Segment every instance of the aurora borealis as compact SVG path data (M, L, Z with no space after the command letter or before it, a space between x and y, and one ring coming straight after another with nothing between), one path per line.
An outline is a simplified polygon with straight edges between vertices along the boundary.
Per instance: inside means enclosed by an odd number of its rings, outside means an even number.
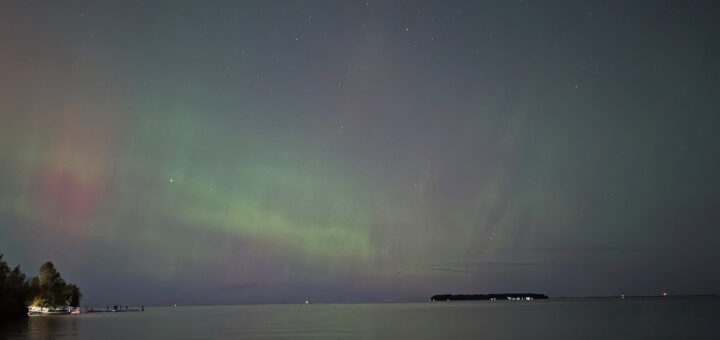
M720 210L720 139L720 33L715 2L531 1L486 2L276 1L264 2L0 1L0 253L29 272L51 259L67 279L81 286L88 304L192 304L321 301L421 301L436 293L473 293L533 291L556 295L654 294L658 292L715 293L720 282Z

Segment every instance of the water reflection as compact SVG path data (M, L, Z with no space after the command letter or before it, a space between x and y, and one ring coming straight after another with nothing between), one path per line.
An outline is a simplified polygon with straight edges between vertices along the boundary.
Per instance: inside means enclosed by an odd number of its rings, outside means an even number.
M482 337L492 339L507 338L532 339L577 339L654 338L720 339L720 299L664 299L561 299L545 301L451 302L443 303L371 304L325 304L206 306L179 308L149 308L146 312L126 313L93 313L59 316L38 316L5 325L0 332L0 339L9 338L53 339L57 338L98 339L112 338L175 339L339 339L465 339Z
M77 337L80 332L78 320L69 315L67 316L35 316L24 319L6 321L0 324L0 338L36 338L46 339L58 337Z
M17 320L0 320L0 338L3 339L8 338L12 336L20 337L21 336L27 336L29 328L28 320L24 319Z

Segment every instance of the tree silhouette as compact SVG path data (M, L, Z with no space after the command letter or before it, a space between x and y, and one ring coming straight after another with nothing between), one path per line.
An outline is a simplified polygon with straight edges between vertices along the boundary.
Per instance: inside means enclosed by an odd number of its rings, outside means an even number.
M82 295L79 288L74 284L67 284L57 270L52 262L46 262L39 269L39 276L28 279L21 271L19 266L11 269L3 259L4 255L0 254L0 320L13 316L27 316L27 304L42 307L79 306Z
M49 306L49 307L65 305L66 300L65 296L66 290L66 283L62 278L60 274L56 269L53 263L48 261L42 265L39 269L40 296L41 300L39 301L41 306Z
M78 307L80 304L80 300L82 296L82 295L78 287L74 284L68 284L65 288L64 297L65 295L65 304L66 304L73 307Z
M0 319L13 316L26 315L27 310L25 306L29 291L29 284L25 276L20 270L19 265L11 270L7 263L2 259L4 255L0 254Z

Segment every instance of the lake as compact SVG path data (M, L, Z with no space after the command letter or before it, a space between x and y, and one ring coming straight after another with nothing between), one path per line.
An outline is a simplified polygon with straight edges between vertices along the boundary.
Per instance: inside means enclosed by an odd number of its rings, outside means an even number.
M555 299L540 301L508 301L352 304L308 304L171 307L146 307L146 312L108 313L92 313L77 315L47 316L34 316L20 322L4 325L0 331L0 338L77 338L81 339L130 338L173 338L177 339L204 338L247 339L259 338L306 339L492 339L511 338L534 339L608 339L667 338L720 339L720 298L634 298L630 299Z

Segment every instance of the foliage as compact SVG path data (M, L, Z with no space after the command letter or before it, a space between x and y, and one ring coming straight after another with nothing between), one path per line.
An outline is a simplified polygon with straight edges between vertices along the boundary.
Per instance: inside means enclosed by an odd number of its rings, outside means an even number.
M26 313L25 303L29 292L29 285L24 274L20 270L18 265L12 271L5 261L1 260L4 255L0 254L0 319L12 316Z
M74 284L68 284L65 288L64 297L65 295L65 304L70 306L77 307L79 306L82 295L78 287Z
M39 275L28 280L17 265L13 270L2 259L4 255L0 254L0 319L4 317L28 315L26 305L45 307L70 306L78 307L82 296L79 288L74 284L67 284L57 270L52 262L46 262L39 269Z
M55 267L51 262L46 262L41 266L39 270L40 296L46 300L46 304L41 306L49 307L65 305L66 296L65 295L67 285Z

